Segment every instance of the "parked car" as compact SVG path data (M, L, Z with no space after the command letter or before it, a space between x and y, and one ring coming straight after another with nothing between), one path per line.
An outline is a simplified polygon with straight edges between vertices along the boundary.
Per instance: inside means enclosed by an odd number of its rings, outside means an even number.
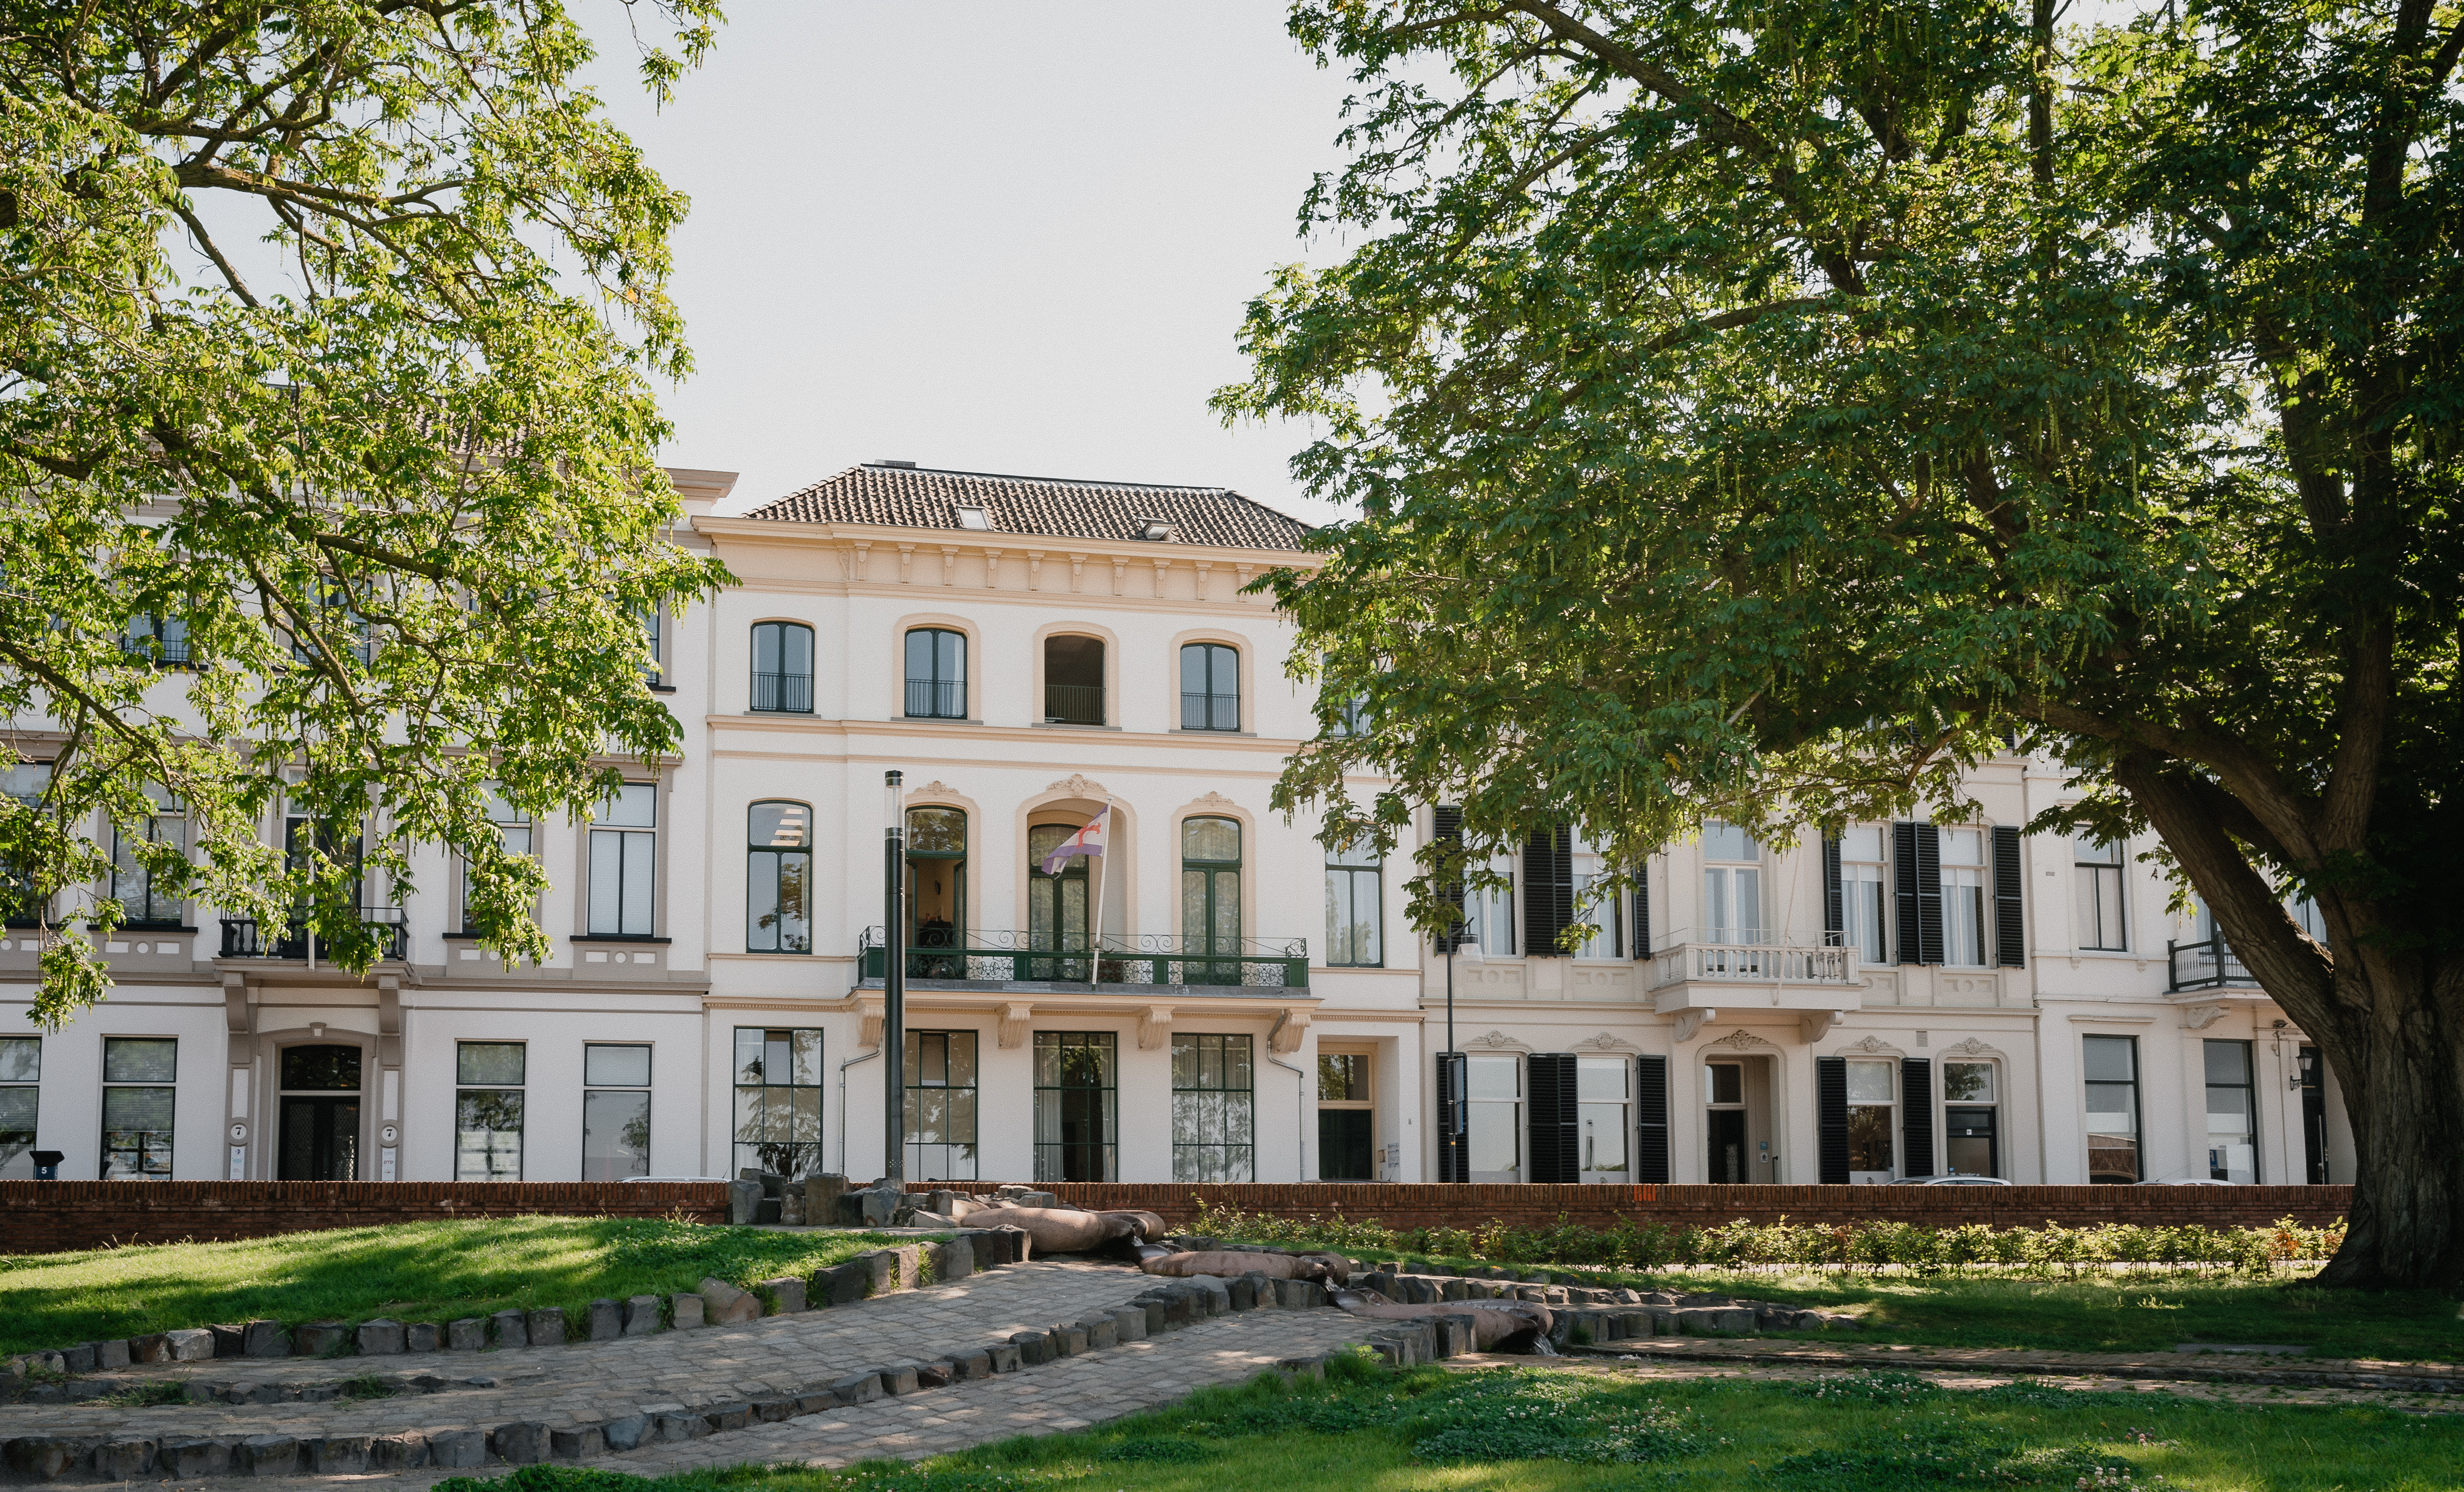
M2014 1184L2003 1178L1953 1173L1941 1175L1898 1178L1889 1184L1899 1186L1924 1185L1928 1186L1954 1185L2006 1186Z

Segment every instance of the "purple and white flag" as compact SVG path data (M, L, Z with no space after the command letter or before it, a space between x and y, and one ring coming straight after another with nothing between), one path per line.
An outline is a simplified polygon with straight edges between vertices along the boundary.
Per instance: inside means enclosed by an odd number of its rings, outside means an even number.
M1078 855L1097 856L1104 853L1110 811L1108 807L1073 835L1058 845L1041 861L1041 870L1047 875L1058 875L1068 861Z

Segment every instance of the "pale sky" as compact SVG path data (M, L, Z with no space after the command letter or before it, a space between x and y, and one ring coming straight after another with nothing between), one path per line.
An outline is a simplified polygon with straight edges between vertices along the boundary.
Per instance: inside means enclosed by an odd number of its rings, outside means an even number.
M1275 265L1337 250L1297 238L1295 210L1313 171L1334 166L1344 77L1316 69L1284 32L1284 6L1265 0L1147 3L832 0L736 0L713 57L655 114L628 73L633 56L612 0L583 10L604 41L603 98L664 177L693 199L676 244L675 284L698 371L663 400L677 428L669 464L741 472L731 508L764 502L864 459L1025 474L1227 486L1315 522L1331 511L1301 497L1285 463L1310 436L1303 426L1222 428L1204 402L1244 370L1233 341L1244 305Z

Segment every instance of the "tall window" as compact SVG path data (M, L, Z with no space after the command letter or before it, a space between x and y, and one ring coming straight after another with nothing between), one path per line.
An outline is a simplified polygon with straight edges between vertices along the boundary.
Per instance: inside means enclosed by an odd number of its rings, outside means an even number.
M1117 1178L1116 1035L1110 1032L1039 1032L1035 1033L1034 1107L1037 1181L1110 1181Z
M148 785L153 809L138 830L116 829L110 893L122 907L126 926L179 926L183 919L185 877L176 867L166 869L149 868L144 860L149 855L185 861L188 829L182 801L159 786Z
M33 877L13 864L0 867L0 912L5 914L6 926L35 926L44 909L36 901ZM17 762L0 769L0 793L30 808L37 808L49 785L54 766L48 762Z
M522 1178L525 1109L526 1046L520 1042L457 1042L456 1143L456 1178L463 1181L517 1181Z
M948 807L915 807L906 811L911 948L920 955L910 966L910 975L929 978L966 978L967 970L964 953L967 911L967 819L964 810ZM1083 874L1085 856L1076 861Z
M1472 1181L1508 1182L1521 1180L1522 1097L1521 1060L1513 1054L1467 1054L1465 1062L1469 1167Z
M1242 729L1238 649L1221 644L1189 644L1181 648L1182 730L1236 732Z
M1513 956L1517 947L1518 867L1513 856L1492 857L1488 868L1499 876L1501 884L1493 887L1465 888L1466 919L1465 941L1476 941L1485 955Z
M753 669L750 706L754 712L810 713L813 709L813 632L808 625L783 622L767 622L755 625L752 634Z
M1075 954L1085 953L1089 935L1089 857L1076 854L1064 861L1058 873L1046 875L1042 868L1044 860L1079 830L1073 824L1042 824L1028 830L1026 878L1029 945L1032 950ZM1036 977L1078 978L1086 966L1085 960L1039 960L1030 967Z
M1107 720L1105 643L1099 638L1076 635L1055 635L1045 640L1045 720L1053 723L1103 726Z
M1217 817L1192 817L1182 823L1182 941L1184 954L1220 954L1226 960L1236 960L1243 952L1241 905L1242 834L1239 821ZM1194 962L1185 965L1184 979L1190 983L1241 983L1241 969L1237 960L1203 966Z
M1172 1036L1174 1174L1177 1182L1247 1182L1254 1179L1254 1089L1251 1036L1243 1034L1190 1033Z
M749 810L746 947L749 952L810 954L811 809L802 802L770 801L754 803Z
M488 818L495 827L508 854L528 856L534 852L533 826L526 813L506 801L492 786L488 800ZM460 926L465 932L477 931L471 917L471 883L466 873L462 886Z
M2255 1111L2251 1042L2212 1039L2203 1042L2206 1086L2208 1177L2241 1184L2255 1184L2257 1171Z
M1856 950L1859 962L1878 965L1889 963L1888 937L1890 899L1884 827L1875 824L1848 826L1840 839L1842 910L1845 945Z
M102 1167L101 1179L169 1179L172 1174L178 1042L175 1039L106 1038L104 1042Z
M33 1179L34 1170L30 1152L37 1143L41 1045L39 1037L0 1037L0 1179Z
M818 1029L738 1028L735 1032L736 1083L734 1170L754 1169L791 1177L818 1173L822 1148L822 1071L823 1033Z
M1945 1158L1950 1174L1994 1176L2000 1175L1998 1150L1998 1086L1995 1065L1989 1062L1947 1062L1942 1064L1946 1139Z
M2139 1140L2141 1130L2135 1037L2091 1035L2082 1037L2089 1178L2092 1183L2132 1184L2144 1179Z
M1890 1061L1852 1059L1845 1063L1848 1113L1849 1164L1852 1180L1885 1181L1891 1179L1894 1163L1894 1063Z
M1629 1180L1630 1088L1631 1062L1622 1056L1578 1057L1576 1072L1581 1172L1584 1182L1622 1183Z
M163 665L179 665L188 663L190 656L187 618L140 614L127 621L121 639L121 650L131 657Z
M645 681L654 689L665 687L664 669L664 611L660 606L650 606L641 613L648 662Z
M612 1181L649 1174L651 1045L639 1043L584 1043L583 1180Z
M1318 1058L1318 1152L1321 1181L1368 1181L1375 1179L1375 1126L1372 1056L1365 1052L1332 1052L1321 1047Z
M1946 965L1980 967L1988 962L1984 941L1989 932L1984 832L1976 829L1940 829L1941 890Z
M2124 919L2123 846L2118 844L2105 844L2082 837L2074 840L2076 936L2080 950L2120 951L2127 949Z
M592 935L648 937L654 932L656 841L656 785L625 784L600 804L589 835L590 889L588 931Z
M939 628L913 628L905 634L905 714L910 717L966 719L967 715L966 636L958 631Z
M1326 864L1327 964L1340 967L1377 967L1382 966L1381 864L1373 846L1364 841L1358 846L1329 849Z
M905 1035L904 1114L907 1174L918 1180L972 1180L978 1177L978 1033L971 1031L910 1031Z
M1707 942L1760 944L1765 939L1760 887L1759 846L1745 830L1714 821L1705 825L1703 842L1705 866L1704 915Z

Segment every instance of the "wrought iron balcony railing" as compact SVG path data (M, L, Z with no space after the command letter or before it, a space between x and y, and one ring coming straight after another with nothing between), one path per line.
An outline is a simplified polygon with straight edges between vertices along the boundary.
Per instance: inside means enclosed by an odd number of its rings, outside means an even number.
M251 918L222 918L222 956L279 959L304 959L310 951L310 932L304 920L293 920L274 927ZM400 908L361 908L361 923L380 940L380 959L398 962L405 957L407 945L407 916Z
M801 672L757 672L752 675L751 710L758 713L811 713L813 708L813 680L811 674Z
M2205 939L2185 943L2167 942L2170 990L2174 992L2189 992L2226 987L2258 987L2258 983L2217 932Z
M905 687L905 713L908 717L962 719L966 717L966 686L964 681L935 681L928 679L908 678Z
M1045 689L1045 718L1048 723L1077 724L1098 726L1106 724L1105 708L1105 689L1101 686L1047 685Z
M1054 982L1139 985L1187 985L1307 990L1309 971L1308 940L1186 938L1171 934L1105 935L1099 948L1090 951L1079 937L1056 947L1051 935L971 929L957 934L922 930L903 960L909 979L989 982ZM881 929L867 928L859 941L861 977L883 978L886 963Z

